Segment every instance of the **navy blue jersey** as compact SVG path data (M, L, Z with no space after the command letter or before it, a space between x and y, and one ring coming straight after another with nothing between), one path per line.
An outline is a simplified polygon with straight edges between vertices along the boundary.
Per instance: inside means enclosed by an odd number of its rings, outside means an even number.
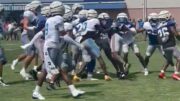
M35 22L37 22L36 26L35 33L37 33L42 30L45 26L46 21L46 17L41 15L38 15L37 17L37 21Z
M122 22L124 23L120 22L117 21L113 23L110 30L108 34L108 35L110 39L112 35L116 33L119 33L117 34L122 35L131 28L135 27L134 26L132 22Z
M169 20L163 23L166 23L166 25L158 29L158 34L160 38L160 40L162 43L163 48L174 47L176 44L174 33L172 33L171 28L171 27L175 27L176 23L172 20Z
M156 23L150 22L150 24L152 28L151 30L149 29L150 30L146 30L146 34L148 35L149 40L149 44L152 45L158 45L159 44L157 31L156 30L158 26L158 23Z

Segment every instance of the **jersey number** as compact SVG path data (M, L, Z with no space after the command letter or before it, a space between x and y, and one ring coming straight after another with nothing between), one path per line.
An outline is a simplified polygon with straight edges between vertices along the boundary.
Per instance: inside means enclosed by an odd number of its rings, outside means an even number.
M158 31L159 36L161 37L165 37L169 36L169 33L167 27L165 27L159 30Z
M76 27L76 31L82 35L85 30L86 32L87 24L86 22L82 24L80 24Z

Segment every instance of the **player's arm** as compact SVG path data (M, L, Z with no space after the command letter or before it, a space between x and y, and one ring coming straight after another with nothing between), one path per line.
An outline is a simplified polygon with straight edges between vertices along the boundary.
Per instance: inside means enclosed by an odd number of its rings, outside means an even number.
M180 36L180 34L177 30L176 26L174 26L170 27L170 28L172 32L172 34L173 32L175 36Z
M82 48L81 44L75 41L68 35L63 35L65 36L60 36L60 39L63 39L65 41L78 47L81 49L82 49Z
M25 49L33 45L37 39L43 36L43 31L38 32L35 36L34 36L30 42L24 45L20 46L22 49Z
M26 30L34 30L35 28L35 26L27 26L29 25L29 21L27 17L24 17L23 24L23 28Z

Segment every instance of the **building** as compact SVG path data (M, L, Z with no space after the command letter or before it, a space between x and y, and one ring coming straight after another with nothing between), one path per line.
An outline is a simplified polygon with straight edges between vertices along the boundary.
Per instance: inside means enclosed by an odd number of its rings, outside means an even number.
M130 17L136 19L142 18L143 20L143 17L146 18L148 14L154 12L158 13L162 10L169 10L171 12L172 16L175 20L177 23L177 28L180 29L180 14L177 13L180 13L180 0L126 0L127 10ZM146 1L146 3L143 2Z

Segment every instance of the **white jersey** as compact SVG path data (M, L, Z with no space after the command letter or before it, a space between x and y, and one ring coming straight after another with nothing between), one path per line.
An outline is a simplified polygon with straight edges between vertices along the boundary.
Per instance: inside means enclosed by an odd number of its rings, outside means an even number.
M92 19L90 19L84 22L84 25L86 29L85 28L85 32L92 31L96 31L96 30L95 26L98 25L100 25L100 21L98 19L94 18Z
M87 34L87 32L92 31L96 31L95 25L96 27L96 25L100 25L100 21L98 19L94 18L92 19L90 19L82 23L80 23L77 25L75 27L73 31L73 33L76 37L76 41L79 42L81 41L82 37L82 36Z
M150 22L145 22L143 26L144 29L147 30L153 30L152 26L151 26Z
M63 18L62 17L57 15L58 16L51 17L47 19L45 26L45 43L49 43L50 44L45 44L51 47L51 44L50 43L55 43L57 44L55 45L59 44L59 35L60 37L59 32L64 31L64 25ZM52 44L52 48L53 47L55 46Z

